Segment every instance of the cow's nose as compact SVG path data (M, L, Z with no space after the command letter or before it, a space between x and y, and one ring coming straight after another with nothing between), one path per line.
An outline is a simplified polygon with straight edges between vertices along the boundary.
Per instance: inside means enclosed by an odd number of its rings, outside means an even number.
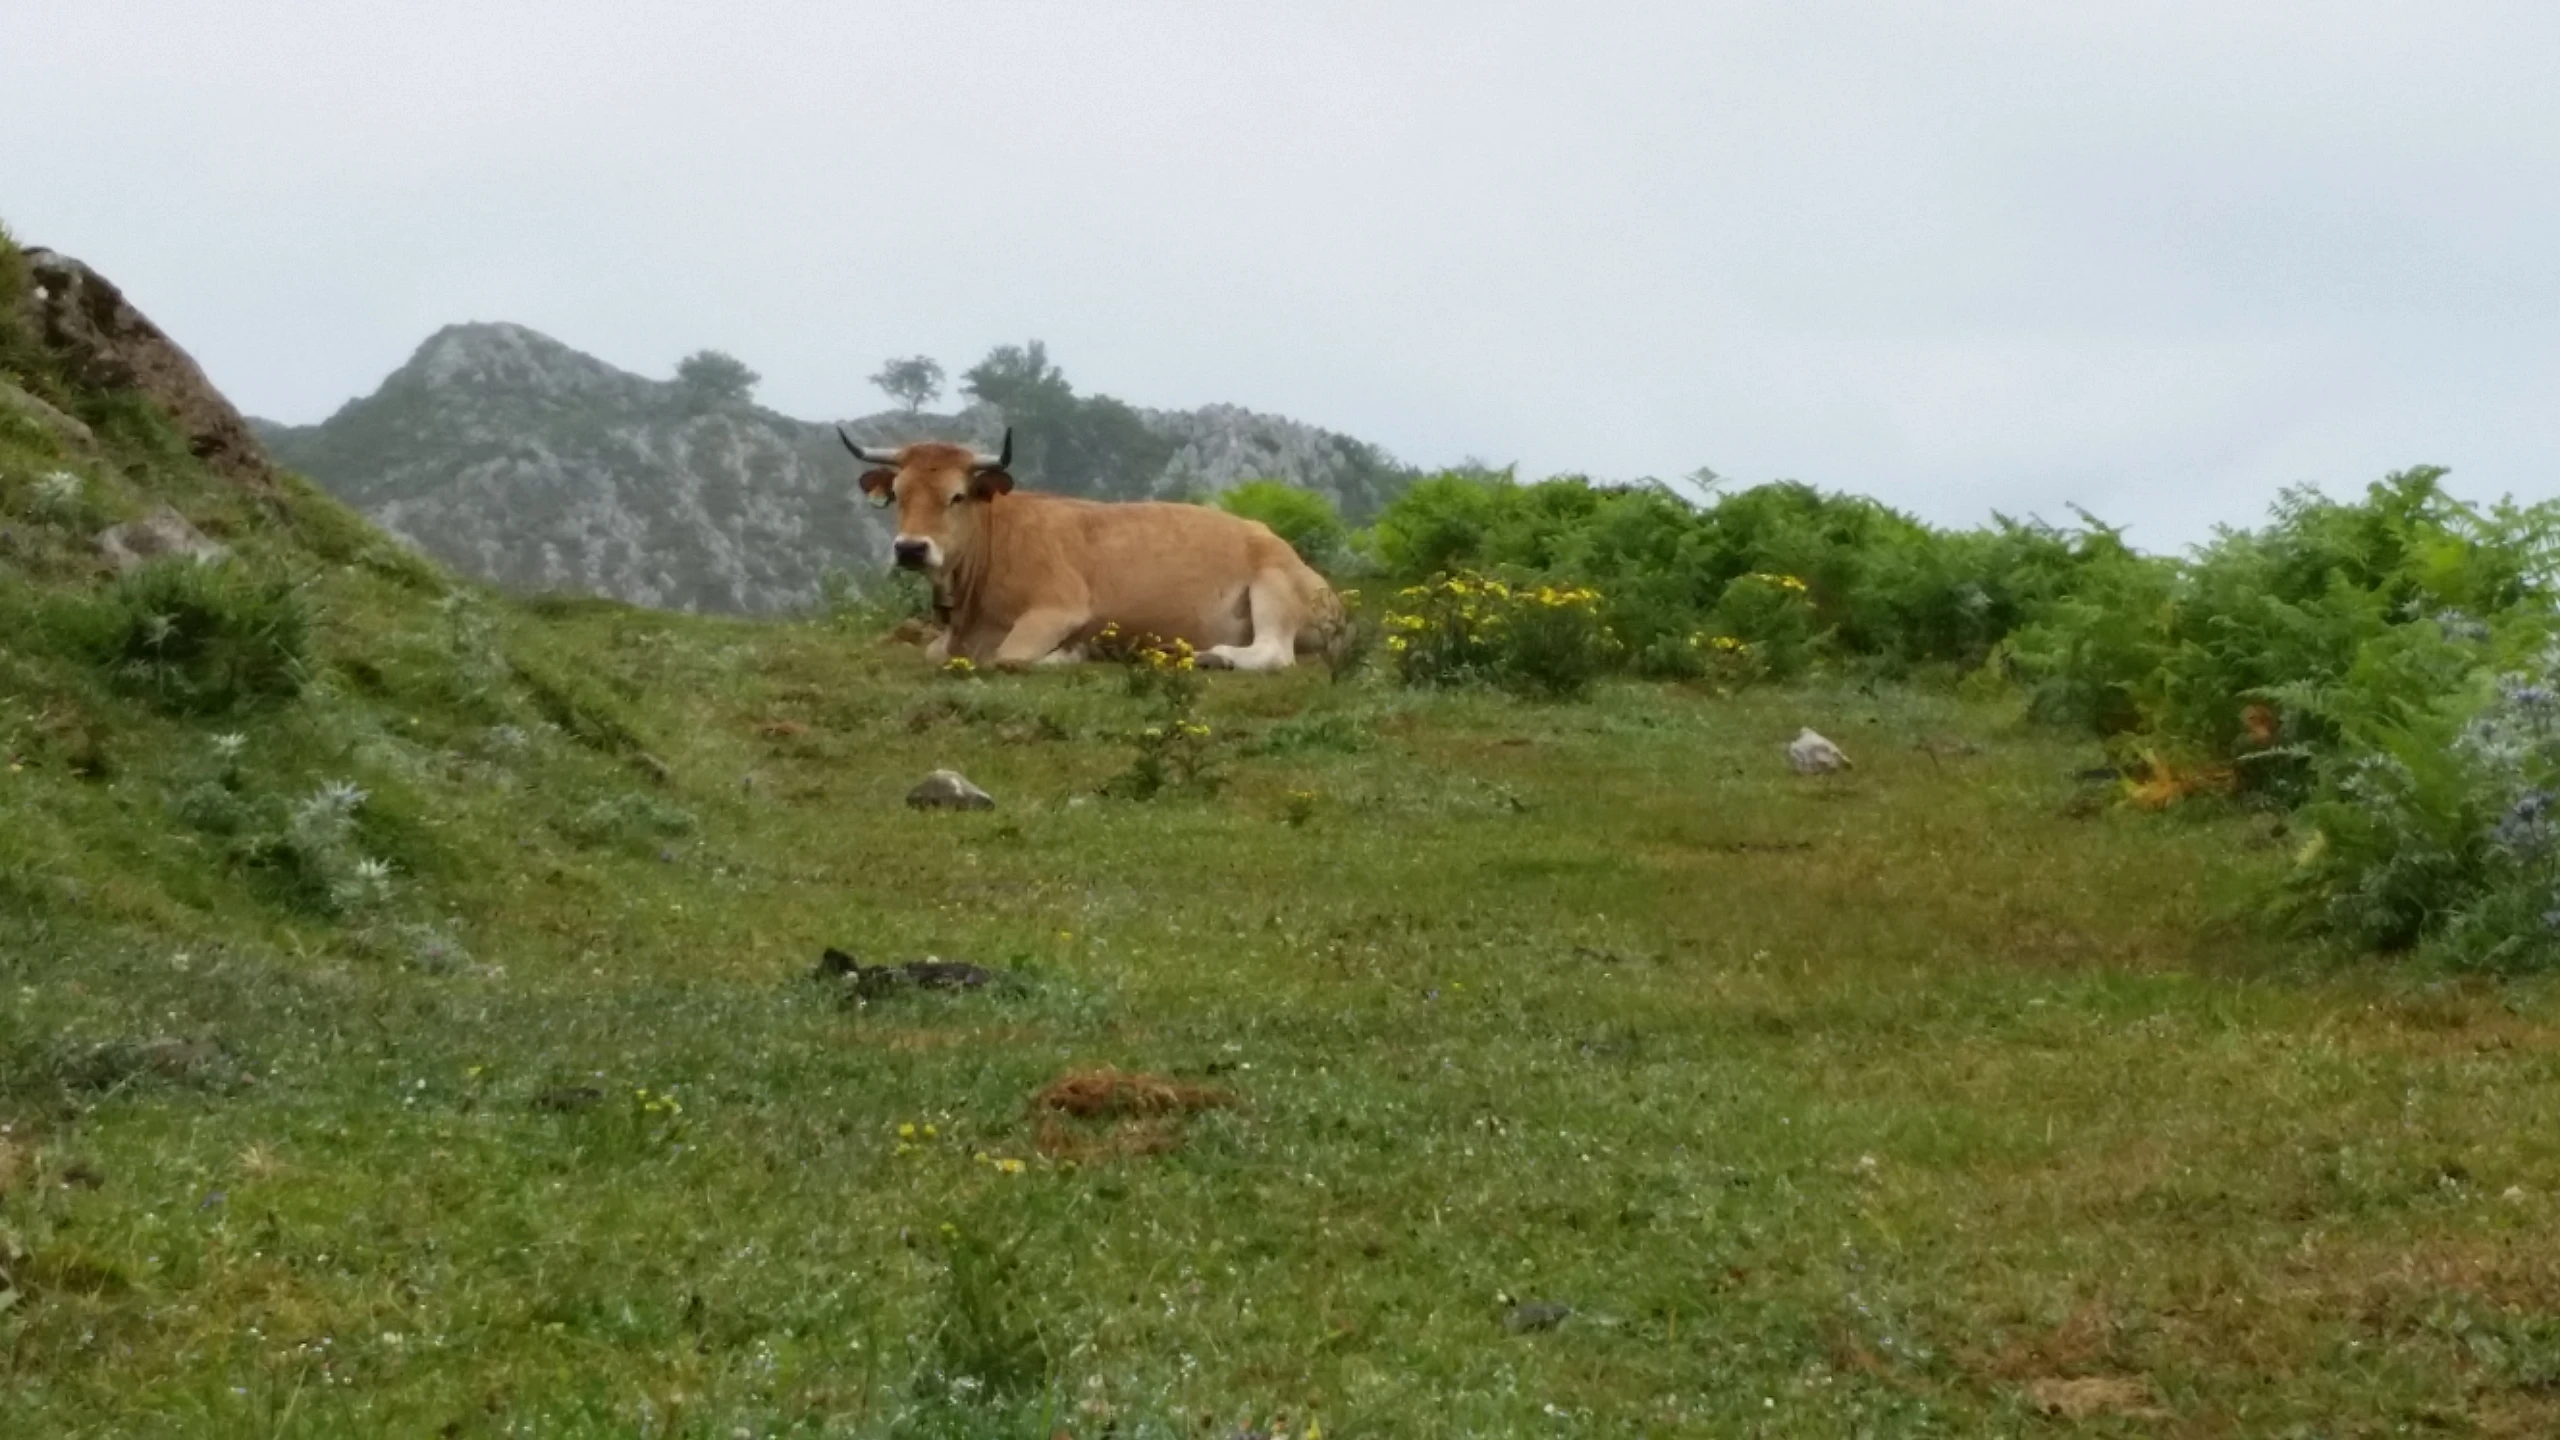
M895 564L900 568L917 569L924 568L929 558L931 546L929 540L900 538L893 542L893 556Z

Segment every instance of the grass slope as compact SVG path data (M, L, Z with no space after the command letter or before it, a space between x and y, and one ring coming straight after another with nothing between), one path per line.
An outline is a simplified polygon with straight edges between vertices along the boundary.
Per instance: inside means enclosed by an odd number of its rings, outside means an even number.
M1214 798L1096 799L1146 717L1109 670L954 683L859 626L702 621L596 604L510 605L446 582L305 491L253 507L129 414L90 460L25 427L0 433L0 750L0 1434L1196 1434L1285 1425L1289 1435L2549 1433L2560 1425L2559 1010L2548 987L2454 988L2312 957L2235 918L2284 850L2259 817L2143 818L2072 803L2087 748L1940 694L1809 688L1731 698L1620 684L1567 708L1284 677L1216 677L1207 696L1232 783ZM313 618L291 691L171 692L163 668L113 649L151 593L88 575L81 537L166 497ZM807 974L825 945L880 959L965 956L1024 976L1005 993L896 995L851 1008ZM1033 1104L1058 1077L1108 1067L1163 1076L1229 1102L1197 1113L1079 1120ZM994 813L923 816L897 802L934 765L957 766L1001 797ZM1848 777L1792 777L1777 747L1811 722L1859 758Z

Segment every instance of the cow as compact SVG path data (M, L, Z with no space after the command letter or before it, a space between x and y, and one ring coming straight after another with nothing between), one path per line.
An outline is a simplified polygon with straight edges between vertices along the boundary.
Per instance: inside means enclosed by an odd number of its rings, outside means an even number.
M929 578L944 633L926 652L937 665L953 658L1006 669L1082 659L1088 643L1110 626L1126 636L1188 643L1203 667L1263 671L1289 668L1299 653L1318 653L1343 623L1343 605L1327 583L1266 525L1208 507L1169 502L1102 502L1016 489L1010 473L1011 428L994 458L952 443L918 442L895 448L860 446L838 426L839 439L867 469L858 480L864 494L898 508L892 562Z

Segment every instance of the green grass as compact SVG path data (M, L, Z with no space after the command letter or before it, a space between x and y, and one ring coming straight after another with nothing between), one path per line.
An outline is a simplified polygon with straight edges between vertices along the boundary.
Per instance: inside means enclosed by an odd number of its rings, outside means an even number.
M446 586L305 493L265 520L176 460L91 475L100 520L167 494L310 608L299 692L195 718L127 693L43 618L108 596L32 483L64 458L0 436L0 507L30 547L0 572L0 878L0 1435L1216 1435L1285 1418L1291 1435L2546 1434L2560 1427L2560 998L2547 984L2462 985L2299 947L2252 918L2292 842L2263 814L2138 815L2074 803L2096 748L2020 723L2005 703L1816 686L1737 697L1609 682L1582 706L1228 674L1206 688L1227 784L1214 798L1100 799L1149 711L1104 669L955 683L853 628L698 620L582 603L513 607ZM808 971L830 944L877 962L940 954L1020 972L1005 992L897 995L848 1009ZM1120 1124L1045 1116L1033 1098L1058 1076L1104 1066L1168 1077L1233 1103ZM904 789L948 764L1000 797L991 814L915 814ZM1810 723L1858 758L1847 777L1793 777L1779 750ZM331 782L365 790L341 834L293 818ZM1513 1333L1504 1316L1533 1301L1571 1307L1561 1325ZM379 894L347 888L359 859L390 866ZM2039 1405L2112 1399L2076 1421Z

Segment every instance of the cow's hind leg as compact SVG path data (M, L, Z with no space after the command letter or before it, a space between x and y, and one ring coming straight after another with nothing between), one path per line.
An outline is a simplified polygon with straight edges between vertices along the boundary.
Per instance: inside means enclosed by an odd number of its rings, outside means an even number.
M1251 671L1266 671L1288 668L1294 663L1296 635L1304 623L1303 606L1289 577L1277 571L1267 571L1255 579L1248 592L1252 642L1245 646L1216 645L1203 652L1199 662L1209 667Z

